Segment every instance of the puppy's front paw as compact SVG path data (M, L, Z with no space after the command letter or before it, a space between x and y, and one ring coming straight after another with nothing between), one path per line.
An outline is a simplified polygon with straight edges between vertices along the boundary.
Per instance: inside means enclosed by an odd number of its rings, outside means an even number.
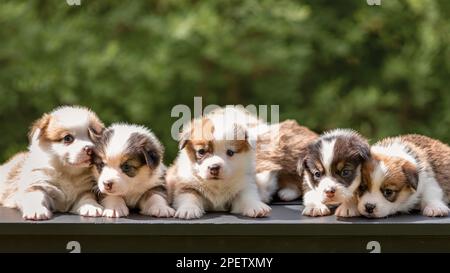
M307 216L311 216L316 217L330 215L331 213L330 209L325 205L323 204L317 204L315 205L310 205L305 207L302 213L303 215Z
M104 208L102 216L111 218L115 218L124 217L129 215L129 211L128 207L124 204L117 204L117 206L113 207L106 207Z
M193 205L184 205L186 206L181 206L176 210L175 215L176 218L185 219L197 219L203 216L204 212L200 207Z
M441 217L448 216L449 212L449 208L444 204L432 204L428 205L423 209L423 215L431 217Z
M159 204L148 207L150 208L148 208L142 209L140 213L144 215L149 215L151 216L164 218L173 217L175 214L175 210L172 208L166 205L162 204Z
M271 212L271 207L262 202L255 202L255 203L244 208L242 212L242 215L254 218L265 217L269 216Z
M24 208L22 213L22 217L27 220L32 220L36 221L43 220L47 220L51 218L52 216L52 212L45 207L43 206L39 206L41 207L29 208Z
M103 208L101 205L97 204L83 204L78 208L77 213L82 216L91 217L98 217L102 216L103 212Z
M343 203L336 209L335 214L338 217L355 217L360 216L360 214L356 206Z

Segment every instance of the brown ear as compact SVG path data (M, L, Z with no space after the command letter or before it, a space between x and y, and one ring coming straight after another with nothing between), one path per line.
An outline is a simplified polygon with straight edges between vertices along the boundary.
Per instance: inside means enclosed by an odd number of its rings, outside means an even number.
M38 139L42 136L43 132L47 127L51 119L51 115L47 114L44 114L41 118L35 121L31 127L31 128L28 135L29 139L30 142Z
M418 170L417 169L415 165L409 162L407 162L403 164L402 169L407 179L407 182L409 186L416 190L418 186L419 178Z

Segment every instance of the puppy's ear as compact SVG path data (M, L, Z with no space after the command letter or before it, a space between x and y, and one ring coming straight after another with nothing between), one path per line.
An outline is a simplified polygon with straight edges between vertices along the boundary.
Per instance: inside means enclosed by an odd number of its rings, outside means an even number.
M146 150L145 147L142 151L143 154L147 165L151 168L155 168L159 165L161 160L161 156L158 151L157 151L153 149Z
M419 176L418 171L415 165L409 162L405 162L402 167L402 171L403 171L406 177L408 185L415 190L417 189L419 180Z
M28 137L30 142L37 141L42 135L45 130L48 126L50 122L51 118L51 115L47 114L44 114L41 118L37 120L33 123L29 132Z
M306 168L307 157L306 159L306 157L303 157L299 158L299 159L297 163L297 172L300 177L302 177L304 172Z
M187 144L190 139L191 135L191 130L185 130L180 134L179 141L179 150L182 150Z

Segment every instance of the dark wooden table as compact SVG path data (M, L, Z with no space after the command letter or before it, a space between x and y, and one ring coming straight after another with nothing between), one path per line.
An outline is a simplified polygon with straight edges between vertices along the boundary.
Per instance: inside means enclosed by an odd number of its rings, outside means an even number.
M235 215L220 213L210 213L198 220L158 219L134 214L127 218L114 219L81 217L76 215L58 214L52 220L39 222L23 221L18 211L0 207L0 252L68 252L72 251L91 252L209 252L273 253L284 252L370 252L374 250L384 252L450 252L450 217L440 218L430 218L417 215L404 215L381 219L366 219L360 218L338 219L334 216L315 218L300 216L301 204L274 204L271 217L262 219L252 219Z

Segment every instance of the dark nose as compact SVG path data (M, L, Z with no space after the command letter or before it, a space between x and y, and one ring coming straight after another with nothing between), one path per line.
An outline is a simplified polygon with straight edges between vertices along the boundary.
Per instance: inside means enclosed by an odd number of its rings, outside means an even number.
M336 190L336 188L335 187L331 187L325 190L325 192L326 196L329 198L333 198L335 194Z
M220 171L220 167L221 169L220 165L216 164L214 164L208 167L210 174L214 176L218 176Z
M93 148L90 146L85 146L83 149L87 155L91 156L93 153Z
M367 213L373 213L373 212L376 207L376 205L370 203L366 203L365 205L365 209Z
M105 181L104 183L103 181L104 188L108 191L110 191L112 188L114 183L111 181Z

